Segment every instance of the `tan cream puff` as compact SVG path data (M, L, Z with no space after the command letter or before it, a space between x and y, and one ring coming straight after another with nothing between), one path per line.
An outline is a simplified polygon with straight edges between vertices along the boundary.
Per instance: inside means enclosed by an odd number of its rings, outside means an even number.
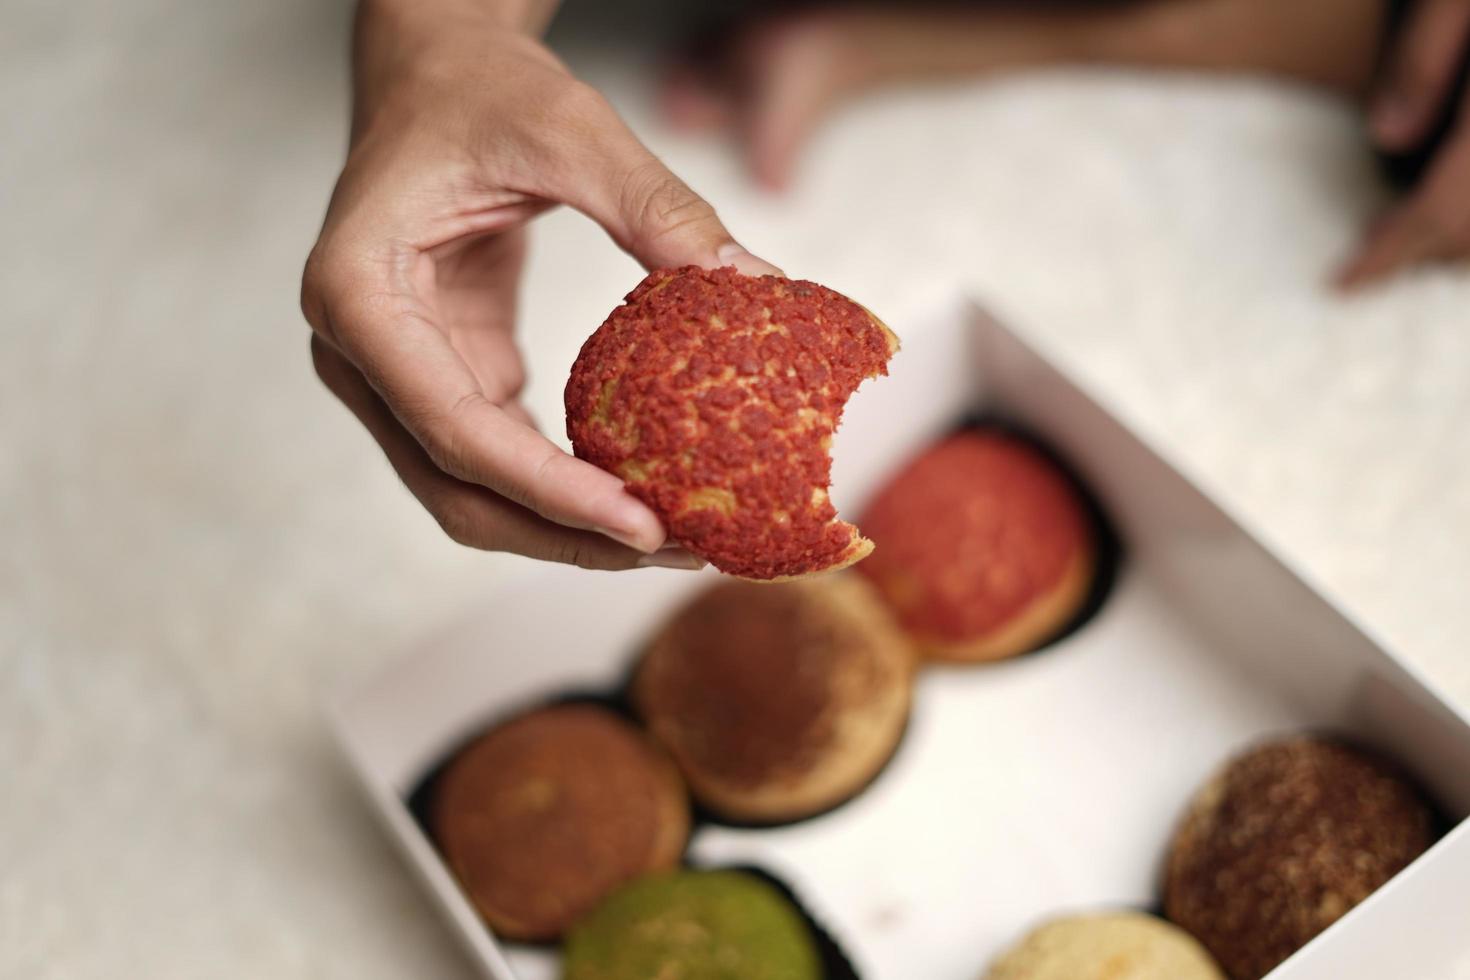
M636 669L631 691L636 711L677 764L695 798L715 815L738 822L773 823L798 819L824 811L854 795L877 775L893 753L905 728L910 704L913 667L912 649L866 581L847 573L779 585L724 582L695 597L653 638Z

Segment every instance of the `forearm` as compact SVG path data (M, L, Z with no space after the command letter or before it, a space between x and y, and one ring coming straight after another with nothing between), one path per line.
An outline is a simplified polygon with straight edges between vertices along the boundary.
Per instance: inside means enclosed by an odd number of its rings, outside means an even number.
M942 78L1001 73L1058 64L1113 64L1210 70L1246 70L1289 75L1342 89L1360 89L1367 81L1377 44L1384 0L1139 0L1130 4L1027 9L1019 5L982 8L961 6L893 12L870 8L853 16L860 42L853 69L859 80L874 83L923 77Z
M1192 0L1148 0L1130 5L1109 23L1098 23L1087 29L1082 53L1093 61L1212 71L1251 71L1287 76L1349 92L1359 92L1368 84L1376 57L1386 5L1384 0Z

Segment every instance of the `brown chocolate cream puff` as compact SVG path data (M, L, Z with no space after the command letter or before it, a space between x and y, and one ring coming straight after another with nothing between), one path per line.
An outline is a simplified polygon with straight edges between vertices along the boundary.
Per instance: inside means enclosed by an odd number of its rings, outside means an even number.
M875 497L859 521L877 548L857 570L878 587L927 660L965 662L997 660L1030 650L1064 627L1080 610L1090 594L1096 570L1097 532L1081 498L1064 472L1023 439L998 431L969 428L942 439L910 462Z
M1195 797L1173 839L1167 863L1164 900L1165 915L1200 939L1234 980L1258 980L1415 859L1434 841L1435 813L1420 791L1384 760L1336 741L1315 737L1296 737L1262 744L1228 763Z
M856 793L877 775L893 753L905 728L910 704L913 667L911 647L867 582L847 573L779 585L727 582L708 589L679 611L652 640L637 667L631 692L638 714L676 762L695 798L717 817L744 823L780 823L826 811Z
M681 858L689 832L689 804L683 785L667 756L638 728L610 710L591 704L570 704L534 709L492 729L461 750L438 777L430 804L431 833L469 899L492 930L505 939L537 941L554 939L618 887L648 872L674 868Z

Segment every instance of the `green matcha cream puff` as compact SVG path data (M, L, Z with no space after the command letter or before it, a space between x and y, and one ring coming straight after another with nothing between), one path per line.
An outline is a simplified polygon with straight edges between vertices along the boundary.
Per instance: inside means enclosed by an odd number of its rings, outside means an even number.
M756 876L738 871L683 871L646 877L616 891L570 932L564 950L563 980L782 980L822 980L822 970L812 932L798 909L774 887Z

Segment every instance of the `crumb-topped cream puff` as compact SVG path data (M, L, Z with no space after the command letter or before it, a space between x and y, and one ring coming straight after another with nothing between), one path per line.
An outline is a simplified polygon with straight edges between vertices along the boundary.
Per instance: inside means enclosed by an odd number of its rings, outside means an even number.
M772 276L746 276L731 268L708 270L692 267L652 271L585 343L573 367L565 392L568 433L577 456L615 474L664 521L672 540L726 573L758 580L785 579L844 567L862 559L873 547L854 526L839 519L829 496L831 441L846 402L863 380L883 374L899 342L892 332L860 304L815 283Z
M1434 840L1435 812L1418 788L1381 758L1334 740L1308 735L1263 743L1232 760L1197 793L1173 838L1166 867L1164 911L1169 918L1196 936L1213 954L1233 980L1258 980L1424 852Z
M877 586L927 660L966 662L1000 659L1030 650L1064 627L1082 609L1091 591L1096 567L1097 535L1086 506L1067 476L1041 452L1017 436L986 429L966 429L944 438L915 457L877 493L860 520L878 548L857 570Z

